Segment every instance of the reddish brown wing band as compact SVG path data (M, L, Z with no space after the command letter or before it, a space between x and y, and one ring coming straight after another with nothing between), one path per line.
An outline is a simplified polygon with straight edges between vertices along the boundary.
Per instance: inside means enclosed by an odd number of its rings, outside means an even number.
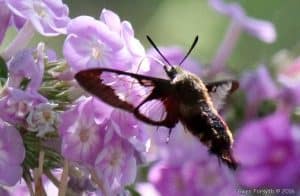
M81 71L76 74L75 78L82 87L88 92L97 97L106 103L114 107L122 109L132 113L140 120L146 123L159 126L165 126L171 128L177 124L178 120L177 109L175 109L179 107L176 106L177 102L172 95L172 89L169 81L164 79L157 78L136 74L113 69L103 68L98 68L94 69L90 69ZM105 84L101 77L102 73L111 73L116 74L119 76L127 76L137 80L140 85L146 88L151 87L152 91L136 106L135 103L130 103L129 101L120 99L120 97L116 94L115 90L111 85ZM162 102L165 108L166 114L164 118L159 120L155 120L148 116L144 114L139 110L143 105L152 100L157 100Z
M119 99L119 98L115 93L113 88L107 85L103 84L101 79L100 77L104 70L102 69L88 69L90 70L86 70L78 72L75 76L75 78L80 85L82 87L88 92L96 96L108 104L115 107L120 108L127 111L132 112L134 111L134 106L127 102Z

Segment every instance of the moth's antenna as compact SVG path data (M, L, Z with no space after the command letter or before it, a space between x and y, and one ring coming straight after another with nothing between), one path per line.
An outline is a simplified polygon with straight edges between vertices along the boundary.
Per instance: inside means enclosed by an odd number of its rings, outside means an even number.
M193 43L189 50L185 56L181 61L179 64L180 65L184 62L194 48L198 41L198 34L195 38Z
M167 64L171 66L171 64L169 62L160 51L156 45L151 38L147 35L148 36L146 36L151 45L153 46L156 51L157 51Z

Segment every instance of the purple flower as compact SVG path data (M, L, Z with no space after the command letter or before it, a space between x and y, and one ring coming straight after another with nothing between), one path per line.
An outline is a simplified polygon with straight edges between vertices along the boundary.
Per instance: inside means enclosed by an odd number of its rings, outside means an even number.
M232 20L239 24L241 28L250 34L267 43L271 43L275 41L276 37L276 32L274 27L272 23L265 21L252 18L247 16L243 8L237 3L226 3L225 4L223 0L209 0L210 5L217 11L222 14L226 15L232 18Z
M123 70L129 70L141 63L142 58L145 56L143 47L134 37L134 33L130 23L126 22L127 21L120 23L119 16L108 10L103 10L101 17L101 22L91 17L83 16L78 17L72 20L68 26L67 31L68 35L65 41L63 52L68 63L74 72L84 69L95 67L111 67ZM147 65L143 63L140 67L141 70L147 69ZM89 34L85 34L88 30Z
M7 190L0 186L0 195L3 196L10 196L9 192Z
M8 28L11 15L10 11L6 5L4 1L5 0L0 0L0 45L2 41Z
M55 50L50 48L48 48L48 50L47 48L45 52L46 54L47 60L51 62L52 61L57 61L59 59L57 55Z
M62 138L62 153L64 157L74 161L85 163L93 164L99 151L103 146L104 140L102 128L103 130L106 125L106 122L109 117L111 110L108 106L99 101L96 98L91 97L87 98L82 98L74 107L69 110L64 112L60 117L61 118L61 122L59 126L59 131Z
M173 128L168 142L167 142L169 135L169 129L161 127L156 131L156 127L146 125L145 128L149 130L152 134L152 138L150 148L147 156L151 161L156 160L168 160L168 162L175 162L179 164L187 159L194 159L198 158L202 156L204 159L208 158L207 153L209 148L204 147L196 137L192 135L188 132L184 131L184 127L179 123L175 128Z
M129 53L130 56L132 56L133 60L132 64L134 65L133 70L134 71L136 70L144 72L149 70L149 67L147 63L145 63L141 66L139 66L139 65L145 56L145 50L141 43L140 44L139 40L134 37L134 31L131 25L128 21L121 21L118 15L110 10L104 9L103 9L100 16L100 21L104 22L109 28L110 30L119 33L124 43L125 47Z
M267 117L259 120L250 122L244 125L237 136L234 146L234 153L237 160L241 166L238 172L238 179L242 186L257 188L267 188L265 187L274 188L286 187L294 188L299 186L300 174L299 166L300 154L299 141L294 133L299 134L300 128L292 126L291 122L289 120L289 114L282 112L277 112Z
M3 40L6 32L9 26L11 25L15 25L18 29L22 27L24 24L25 20L13 14L7 5L8 4L4 1L6 0L0 0L0 45Z
M9 192L9 196L15 195L20 196L26 195L26 196L31 194L26 183L24 179L20 179L15 185L15 186L7 188ZM42 180L43 182L43 186L45 190L47 195L58 195L58 187L52 183L49 179L43 176ZM59 176L55 174L53 175L58 178ZM1 193L0 195L2 196Z
M149 136L141 124L142 122L138 121L133 115L127 112L125 112L121 110L115 109L111 114L111 118L110 116L111 122L111 126L113 126L117 134L118 134L125 139L126 139L135 147L137 151L144 152L146 151L146 147L145 145L148 140L149 140Z
M2 95L0 99L0 111L1 109L0 118L1 118L6 121L13 124L16 123L24 123L27 115L30 112L31 108L38 104L47 102L47 99L40 95L40 94L32 92L28 92L17 89L11 88L6 88L2 93Z
M57 113L52 109L56 106L48 103L42 103L33 107L29 113L26 118L27 126L28 130L33 132L37 132L37 136L39 137L43 137L46 133L55 131L58 119L57 118Z
M102 22L98 21L91 17L85 16L79 16L71 21L68 26L67 31L68 35L65 41L63 51L65 57L72 69L76 72L80 70L95 67L103 66L103 67L107 66L122 65L122 62L127 62L129 60L123 52L122 49L124 46L121 39L117 33L112 31ZM88 34L85 32L89 32Z
M159 49L169 62L174 65L178 65L184 57L186 54L181 48L173 46L175 47L162 47ZM182 64L182 67L191 72L199 76L203 74L201 70L201 65L191 58L187 58ZM147 75L149 75L157 77L167 77L164 71L163 70L163 66L157 62L155 61L151 61L151 64L149 72L147 72ZM151 49L147 51L147 56L152 57L154 57L165 63L162 58L154 49Z
M300 58L296 58L292 63L282 65L278 71L278 81L285 86L291 87L296 86L299 84L300 84Z
M183 165L181 166L173 166L166 164L162 164L158 165L155 165L152 169L151 167L149 181L153 183L158 192L162 195L171 195L175 196L184 195L193 195L193 188L194 190L193 184L191 185L188 184L188 180L186 180L182 170Z
M14 0L5 0L6 3L12 13L11 21L19 28L22 26L17 35L7 48L0 54L5 60L9 60L13 56L19 51L27 47L35 32L35 30L41 34L45 36L55 36L66 33L66 27L70 20L68 16L68 7L59 0L38 0L40 1L32 0L26 0L22 1Z
M274 82L271 77L270 73L264 65L260 65L257 69L251 72L249 72L245 73L242 77L241 84L241 88L245 91L246 95L246 99L247 103L246 110L250 116L255 115L257 107L258 107L260 102L265 100L272 99L276 98L279 92Z
M165 163L167 162L162 162L157 164L150 170L149 179L154 185L158 192L162 195L172 195L176 196L183 195L189 195L193 196L200 195L238 195L233 185L234 181L232 177L224 167L220 166L214 157L211 157L205 160L191 160L187 159L181 164L177 164L173 162Z
M285 105L286 106L290 106L292 110L295 106L299 106L300 104L300 90L299 92L300 86L300 58L296 58L293 62L289 64L286 64L280 68L278 75L278 80L282 86L282 88L280 94L280 98L284 101Z
M151 142L150 153L157 153L156 160L156 164L150 169L149 180L160 194L161 195L231 195L236 195L234 188L234 180L226 165L222 165L215 156L208 153L208 149L195 137L189 133L184 131L183 127L179 125L173 129L168 143L165 142L168 135L168 130L160 129L156 132L154 132L153 139ZM150 158L151 161L155 160Z
M55 36L61 34L66 34L66 27L69 21L68 12L68 7L64 4L63 4L61 0L42 0L38 1L30 0L21 1L15 0L5 0L8 6L14 14L26 19L30 20L30 21L39 33L45 36Z
M14 14L12 14L11 21L10 21L12 25L14 25L18 31L19 30L22 29L22 28L25 24L27 20L27 19L24 18Z
M1 136L0 143L0 184L11 186L17 183L17 182L22 176L22 169L21 164L23 161L25 157L25 149L23 145L22 139L18 131L13 127L8 125L2 121L0 123L0 132Z
M294 107L300 106L300 82L298 85L292 86L285 86L281 89L279 97L283 100L284 104L284 107L286 107L286 109L290 109L292 110L296 108Z
M242 76L241 85L242 89L247 93L247 102L249 103L258 102L263 100L275 98L278 92L278 91L270 74L266 67L264 65L260 65L257 69L252 72L248 72L246 73Z
M9 73L8 86L11 87L19 88L21 83L23 79L30 79L30 81L26 89L26 90L37 91L41 85L43 77L44 71L44 44L42 43L40 44L39 44L36 50L30 49L25 49L19 52L14 56L11 59L8 63L8 71Z
M95 162L95 168L97 175L99 179L105 179L105 185L108 187L106 188L111 194L109 195L114 195L119 192L123 190L124 186L133 183L135 179L137 170L135 154L134 155L135 149L128 140L126 140L118 135L114 129L114 127L109 124L105 132L104 143L103 147L99 153Z
M112 109L95 98L91 97L87 98L83 98L72 108L61 115L61 121L59 129L62 139L62 155L66 158L84 165L94 166L97 175L103 185L103 192L112 194L113 195L123 190L124 186L133 183L137 170L137 157L139 153L145 151L145 142L147 138L139 127L137 120L125 112Z
M247 16L243 8L239 4L235 3L224 3L223 0L209 0L209 4L217 11L222 14L226 15L230 17L232 21L222 42L212 62L212 67L208 74L210 77L220 72L225 68L226 62L230 56L233 50L242 31L243 30L256 37L262 41L268 43L273 43L276 38L276 33L275 28L272 23L265 21L252 18Z

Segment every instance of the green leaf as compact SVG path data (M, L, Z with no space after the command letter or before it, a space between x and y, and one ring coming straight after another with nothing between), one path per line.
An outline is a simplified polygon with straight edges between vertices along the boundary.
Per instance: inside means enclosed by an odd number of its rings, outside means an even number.
M25 134L23 134L23 138L24 144L26 150L26 154L25 159L22 166L30 169L37 168L38 164L39 153L42 149L45 152L44 165L43 164L44 169L49 170L60 167L61 166L62 158L60 154L51 149L47 147L42 146L41 139L34 134L36 133L29 132Z
M0 84L4 84L5 83L8 76L8 71L7 66L5 61L1 56L0 59Z
M130 186L126 186L125 188L129 191L131 196L141 196L134 188L132 185Z
M0 77L3 78L7 78L7 75L8 71L7 66L5 61L1 56L0 59Z

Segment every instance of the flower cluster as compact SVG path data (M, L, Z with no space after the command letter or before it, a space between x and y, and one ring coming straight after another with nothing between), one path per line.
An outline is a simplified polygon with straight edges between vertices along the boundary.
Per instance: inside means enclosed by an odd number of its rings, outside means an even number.
M239 166L236 172L232 171L215 156L210 154L205 146L195 137L188 133L180 123L170 133L168 128L150 126L136 119L134 114L110 106L84 91L73 78L77 72L91 68L107 68L142 74L159 78L166 78L161 63L165 60L152 48L147 51L136 37L130 22L121 20L117 14L107 9L102 9L99 17L81 16L70 19L68 8L61 0L0 0L0 45L9 27L17 28L18 33L8 46L0 52L0 68L7 71L0 72L0 135L0 195L23 195L27 194L36 195L54 194L65 195L128 195L132 193L146 195L239 195L238 190L244 188L287 188L300 189L300 136L299 116L300 100L300 58L284 53L277 54L274 58L276 68L272 74L267 65L260 65L255 69L241 74L241 92L244 96L238 98L232 109L225 108L221 113L224 118L236 113L234 122L240 126L236 133L233 149L233 156L237 159ZM225 65L233 50L242 31L247 33L266 43L273 43L276 38L275 27L269 22L252 18L246 14L243 8L235 3L226 3L221 0L208 0L209 4L218 12L229 17L231 21L225 37L212 61L212 67L206 67L189 57L182 64L183 68L201 77L210 79L215 75L227 71ZM134 107L150 90L140 88L143 81L136 82L132 78L115 74L103 74L100 81L110 85L119 98L132 102ZM63 55L57 54L41 42L34 48L27 47L35 32L45 37L62 35L66 36L62 46ZM186 55L180 47L166 47L158 47L171 64L178 64ZM151 102L143 110L150 116L160 116L155 104ZM57 56L64 56L60 60Z
M238 135L236 141L235 154L241 165L240 171L238 173L239 180L243 186L255 188L259 187L278 188L296 188L299 182L300 176L300 170L295 166L299 164L300 159L299 157L300 153L299 148L300 143L299 136L300 127L291 123L288 114L284 112L279 111L259 120L255 120L248 123L243 126Z

